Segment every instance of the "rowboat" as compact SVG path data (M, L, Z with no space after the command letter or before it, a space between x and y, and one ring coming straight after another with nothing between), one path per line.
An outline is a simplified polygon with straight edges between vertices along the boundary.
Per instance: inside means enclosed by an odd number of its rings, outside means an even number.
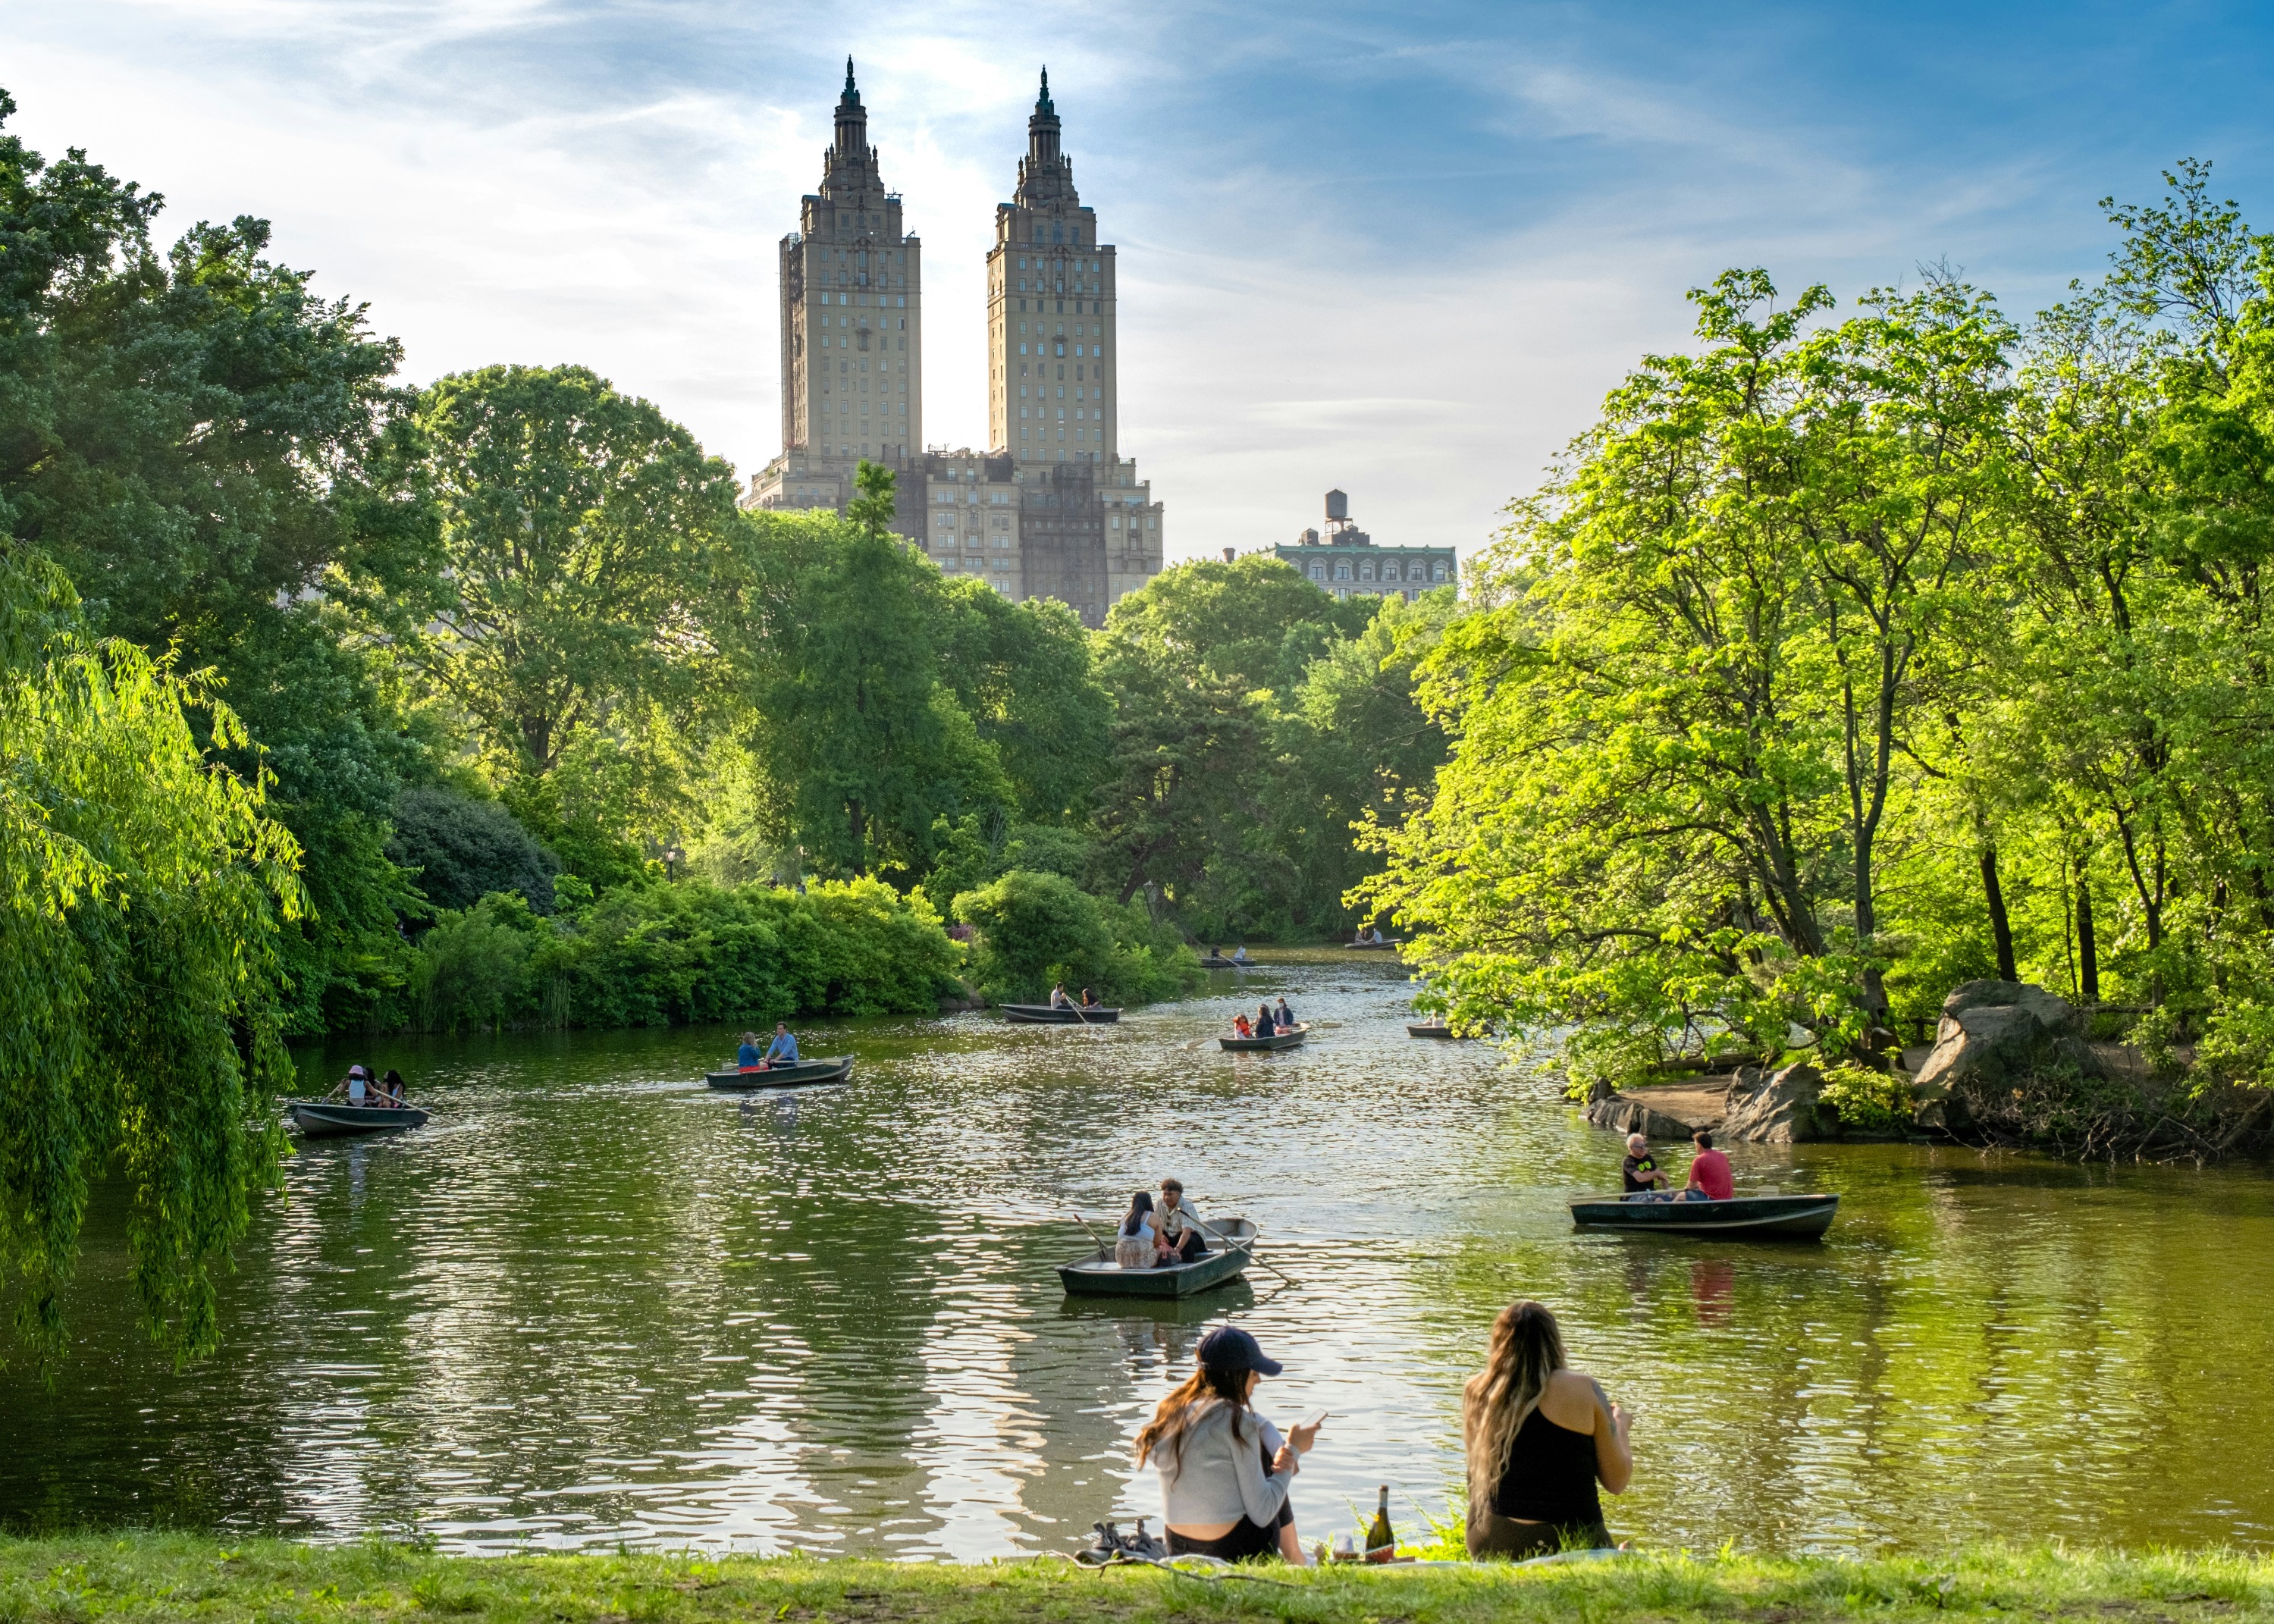
M1118 1022L1120 1008L1013 1004L1006 1004L1000 1006L1002 1012L1011 1022L1025 1024L1093 1025Z
M1838 1194L1740 1196L1726 1200L1633 1201L1610 1197L1580 1199L1569 1203L1575 1228L1611 1228L1662 1233L1770 1237L1819 1237L1826 1231L1837 1212Z
M817 1086L849 1080L855 1057L849 1056L818 1057L793 1065L747 1071L734 1069L706 1073L707 1085L713 1089L745 1092Z
M1291 1027L1276 1031L1270 1036L1226 1036L1218 1038L1221 1046L1225 1051L1242 1052L1264 1050L1274 1051L1291 1049L1300 1046L1308 1030L1308 1023L1299 1023Z
M1243 960L1222 956L1212 955L1202 958L1200 961L1201 968L1210 970L1235 970L1258 967L1257 961L1251 959Z
M1457 1035L1449 1026L1436 1022L1406 1023L1406 1028L1410 1037L1430 1039L1449 1039Z
M1404 944L1401 939L1387 939L1378 942L1352 942L1341 944L1346 951L1384 951L1396 948Z
M1065 1290L1071 1295L1142 1297L1155 1298L1189 1297L1242 1277L1258 1233L1254 1223L1241 1218L1209 1222L1211 1251L1192 1262L1168 1267L1131 1269L1120 1268L1107 1248L1058 1268Z
M290 1114L305 1136L310 1138L343 1137L410 1129L424 1125L430 1119L427 1111L410 1107L377 1107L301 1101L290 1105Z

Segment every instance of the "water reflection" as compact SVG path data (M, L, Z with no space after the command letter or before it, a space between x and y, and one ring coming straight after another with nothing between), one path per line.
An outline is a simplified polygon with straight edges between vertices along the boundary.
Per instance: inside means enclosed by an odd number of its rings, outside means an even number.
M1556 1306L1577 1357L1638 1412L1638 1481L1614 1522L1653 1543L1833 1550L1983 1536L2274 1545L2267 1369L2274 1364L2274 1195L2263 1171L2078 1169L1909 1147L1736 1147L1741 1184L1841 1192L1842 1218L1821 1246L1572 1233L1562 1199L1606 1184L1617 1145L1481 1046L1406 1040L1397 966L1328 956L1224 983L1220 997L1095 1029L1008 1028L983 1016L852 1024L821 1039L861 1057L853 1085L741 1100L697 1086L725 1034L667 1033L384 1043L306 1059L312 1083L359 1058L410 1075L435 1120L416 1136L305 1146L229 1285L222 1354L178 1376L138 1341L115 1211L98 1209L72 1310L80 1343L56 1393L0 1371L0 1517L11 1526L136 1521L323 1533L419 1528L461 1549L623 1540L959 1554L1067 1548L1094 1519L1155 1510L1127 1442L1213 1317L1240 1318L1290 1369L1267 1390L1272 1413L1333 1412L1302 1485L1305 1530L1325 1532L1388 1479L1403 1504L1437 1506L1458 1477L1457 1396L1494 1312L1520 1294ZM1269 1276L1186 1304L1066 1300L1050 1269L1091 1245L1073 1213L1104 1229L1134 1187L1174 1171L1209 1215L1256 1217L1291 1287ZM1294 1054L1223 1056L1211 1041L1235 994L1286 993L1314 1034Z

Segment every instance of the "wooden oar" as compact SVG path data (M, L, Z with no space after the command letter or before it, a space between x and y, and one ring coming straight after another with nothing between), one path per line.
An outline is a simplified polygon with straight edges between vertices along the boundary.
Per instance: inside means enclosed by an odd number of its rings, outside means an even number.
M1103 1259L1112 1255L1109 1248L1077 1210L1069 1209L1078 1222L1090 1237L1096 1246L1098 1256Z
M1231 1241L1192 1213L1186 1212L1186 1220L1204 1234L1214 1237L1227 1252L1240 1252L1248 1257L1251 1262L1269 1269L1290 1284L1295 1283L1292 1277L1254 1253L1253 1240L1244 1244Z

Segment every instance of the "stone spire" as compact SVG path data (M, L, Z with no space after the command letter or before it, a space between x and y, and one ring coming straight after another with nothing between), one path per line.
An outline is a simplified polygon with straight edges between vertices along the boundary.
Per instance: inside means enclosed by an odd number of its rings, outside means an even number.
M1043 71L1037 102L1029 120L1029 151L1020 165L1016 200L1021 207L1078 206L1079 199L1073 182L1071 162L1061 152L1061 125L1050 95L1046 68Z
M835 139L826 155L823 193L836 199L867 193L881 194L882 187L877 154L866 139L866 114L855 84L853 59L848 55L844 88L835 111Z

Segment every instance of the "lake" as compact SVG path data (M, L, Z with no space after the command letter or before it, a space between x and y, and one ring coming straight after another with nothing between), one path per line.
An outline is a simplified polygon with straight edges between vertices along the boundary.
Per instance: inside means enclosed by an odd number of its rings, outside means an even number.
M1403 1529L1440 1514L1461 1475L1457 1398L1499 1308L1528 1295L1556 1310L1573 1359L1636 1411L1637 1485L1607 1507L1614 1531L1653 1545L1826 1553L1940 1546L1975 1538L2274 1547L2274 1185L2265 1168L2091 1168L1916 1146L1732 1147L1740 1190L1839 1191L1843 1210L1820 1244L1573 1234L1563 1202L1617 1185L1618 1140L1588 1128L1548 1079L1483 1044L1407 1039L1407 984L1391 956L1317 950L1096 1030L1008 1026L990 1014L810 1025L805 1051L858 1056L849 1086L743 1101L701 1086L732 1034L698 1030L374 1041L301 1056L312 1094L358 1059L402 1069L434 1120L415 1134L301 1146L226 1283L222 1349L180 1374L143 1339L129 1301L116 1211L99 1204L71 1304L72 1354L51 1392L19 1359L0 1372L0 1527L154 1523L330 1538L418 1533L465 1552L624 1543L964 1557L1073 1548L1096 1519L1157 1514L1157 1486L1132 1468L1130 1440L1210 1322L1236 1320L1288 1367L1257 1399L1283 1425L1317 1407L1332 1414L1293 1491L1306 1540L1345 1528L1386 1482ZM1179 1306L1065 1299L1052 1269L1091 1246L1074 1214L1106 1231L1135 1187L1178 1175L1204 1216L1254 1218L1272 1272ZM1263 993L1285 995L1314 1034L1294 1054L1225 1056L1212 1039Z

